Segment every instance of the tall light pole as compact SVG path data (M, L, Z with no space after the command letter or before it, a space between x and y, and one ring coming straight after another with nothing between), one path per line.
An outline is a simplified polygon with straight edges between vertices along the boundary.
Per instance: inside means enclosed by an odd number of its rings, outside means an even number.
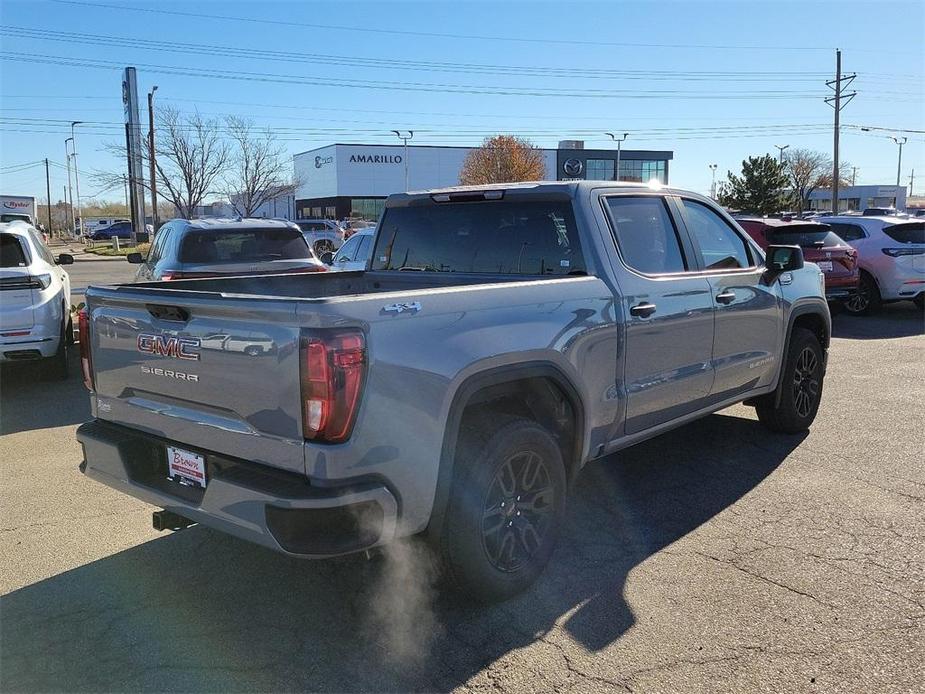
M712 180L711 185L711 198L714 199L716 198L716 186L715 177L718 166L715 162L707 166L711 169Z
M79 185L79 173L77 157L78 153L75 132L75 126L83 123L79 121L75 121L71 123L73 154L75 174L75 180L77 200L77 208L76 219L80 219L78 233L82 233L83 225L83 221L81 207L81 201Z
M789 144L785 145L780 145L774 144L775 148L779 149L779 164L783 166L784 157L783 152L790 146Z
M852 174L851 185L854 186L856 185L856 174L859 167L855 166L852 166Z
M72 142L74 138L66 138L65 141L66 159L68 179L67 190L66 188L67 194L69 213L69 220L70 230L73 234L75 230L75 223L74 206L73 193L71 185L71 169L70 165L71 155L68 145L68 142Z
M900 184L901 169L902 153L902 149L903 145L907 142L907 137L897 137L893 136L891 138L899 147L897 170L896 185L899 186Z
M404 131L396 130L391 130L397 137L403 141L404 145L403 164L404 162L405 191L407 191L409 187L408 141L413 138L413 131L411 130ZM402 133L407 133L406 135Z
M154 85L148 95L149 136L148 139L150 171L150 184L152 207L152 227L155 233L158 227L157 195L156 182L155 136L153 99L158 87Z
M614 133L604 133L617 143L617 153L616 166L615 181L620 181L621 176L620 172L621 152L621 144L628 137L628 133L623 133L621 138L616 137Z

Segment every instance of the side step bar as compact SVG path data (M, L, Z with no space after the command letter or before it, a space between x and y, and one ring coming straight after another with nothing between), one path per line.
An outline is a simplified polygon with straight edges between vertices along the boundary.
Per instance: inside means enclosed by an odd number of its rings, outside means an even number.
M154 529L158 531L171 530L175 531L184 529L197 523L178 514L165 510L154 511L152 517L152 524Z

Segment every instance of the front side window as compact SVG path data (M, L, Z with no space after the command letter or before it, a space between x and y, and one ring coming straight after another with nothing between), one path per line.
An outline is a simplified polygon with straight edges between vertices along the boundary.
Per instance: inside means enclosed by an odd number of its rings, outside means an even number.
M635 270L648 274L656 274L684 272L687 268L677 233L663 198L652 196L642 197L621 196L607 198L607 205L609 209L619 251L625 263Z
M389 208L384 212L370 266L374 270L393 270L518 275L563 276L573 274L585 274L585 263L570 202L542 200L500 200L493 201L449 202L418 206Z
M701 203L686 199L681 200L685 212L687 227L699 246L704 267L708 270L748 268L752 265L745 241L718 214Z
M374 239L374 235L363 235L355 260L365 262L368 260L372 243Z
M353 261L359 248L361 237L353 236L344 243L338 251L335 258L335 263L342 260Z

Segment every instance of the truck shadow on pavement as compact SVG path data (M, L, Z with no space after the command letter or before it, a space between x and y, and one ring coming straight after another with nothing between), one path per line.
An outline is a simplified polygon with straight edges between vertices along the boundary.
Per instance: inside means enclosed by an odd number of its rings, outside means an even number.
M34 362L20 362L4 364L0 372L0 435L32 430L58 427L82 423L91 419L88 390L84 387L80 370L78 346L72 345L69 352L69 375L67 381L45 381L41 364Z
M371 561L359 556L319 562L294 560L200 527L165 536L12 592L2 599L0 690L9 691L65 690L346 691L445 691L470 681L502 657L522 657L517 650L543 640L549 644L549 664L527 663L527 672L538 686L544 669L566 671L570 666L565 648L595 652L615 642L645 615L634 614L624 598L625 579L633 568L737 502L776 469L804 437L770 435L754 420L720 413L588 466L577 481L557 554L532 590L501 605L485 606L439 592L413 542ZM680 575L668 580L697 581L696 576Z
M911 302L896 302L898 303L884 305L877 314L866 316L851 316L843 312L833 315L833 337L851 339L887 339L925 335L925 316L919 308Z

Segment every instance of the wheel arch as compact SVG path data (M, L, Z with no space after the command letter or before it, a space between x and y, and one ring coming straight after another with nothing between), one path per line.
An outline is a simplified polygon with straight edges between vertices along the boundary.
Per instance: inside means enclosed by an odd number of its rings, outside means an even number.
M793 331L797 327L809 329L815 334L822 347L824 357L827 353L831 338L831 319L827 306L823 303L812 302L794 306L790 312L785 339L779 365L777 381L778 385L775 391L775 405L779 405L781 395L780 384L790 347ZM823 366L824 370L828 359L824 358Z
M563 453L570 483L580 469L585 443L586 409L579 391L561 368L551 362L533 361L514 365L490 368L467 377L456 390L448 412L441 449L437 484L427 533L438 532L443 523L452 485L459 434L467 408L473 405L503 401L521 405L523 412L518 412L539 421L548 420L550 413L541 411L555 392L559 393L570 411L570 437ZM528 392L537 393L537 388L553 388L538 402L520 402L517 398ZM560 435L556 441L563 441Z

